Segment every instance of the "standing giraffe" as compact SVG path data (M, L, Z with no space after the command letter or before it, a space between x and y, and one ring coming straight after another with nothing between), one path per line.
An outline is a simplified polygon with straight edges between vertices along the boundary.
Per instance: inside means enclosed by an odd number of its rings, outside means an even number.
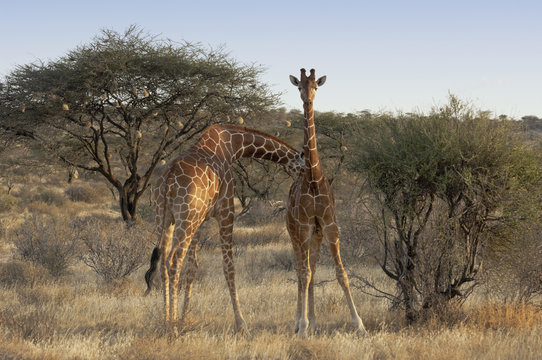
M318 155L314 121L313 102L317 88L325 83L326 75L315 80L315 69L310 69L310 77L306 77L306 69L301 69L301 81L290 75L290 82L299 89L304 109L304 145L305 167L291 186L287 208L287 226L291 239L296 259L296 267L298 279L298 299L295 320L295 331L299 336L306 337L308 325L313 330L316 326L314 307L313 282L322 239L325 238L330 247L335 266L337 279L343 290L351 313L353 323L359 335L364 335L365 331L362 321L357 312L351 295L347 276L341 261L339 245L339 230L336 222L333 193L329 183L324 174Z
M246 331L246 324L241 312L235 285L232 245L232 235L234 215L234 179L232 163L242 157L260 158L283 164L293 173L302 171L304 155L280 140L270 135L240 126L228 125L212 125L202 133L200 140L171 163L155 184L152 193L156 214L155 220L160 239L151 259L151 267L146 275L147 283L151 279L158 260L162 259L161 265L164 294L166 323L175 325L177 319L178 285L181 266L187 251L192 268L187 275L187 285L182 315L185 315L196 263L197 242L192 240L195 232L205 220L213 217L218 221L223 259L223 269L229 289L235 315L236 331Z

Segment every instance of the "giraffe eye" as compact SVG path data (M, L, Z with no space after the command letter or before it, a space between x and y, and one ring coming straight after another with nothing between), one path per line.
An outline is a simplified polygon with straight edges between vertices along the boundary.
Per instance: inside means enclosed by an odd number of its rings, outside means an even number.
M300 91L303 89L299 88L297 89Z

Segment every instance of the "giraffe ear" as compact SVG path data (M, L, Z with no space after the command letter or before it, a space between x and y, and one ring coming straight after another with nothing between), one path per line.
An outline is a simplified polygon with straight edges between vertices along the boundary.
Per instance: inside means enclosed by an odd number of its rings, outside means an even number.
M326 83L327 76L324 76L320 77L317 81L317 85L320 86L324 85L325 81Z
M294 76L290 75L289 77L290 81L293 85L297 87L299 84L299 80Z

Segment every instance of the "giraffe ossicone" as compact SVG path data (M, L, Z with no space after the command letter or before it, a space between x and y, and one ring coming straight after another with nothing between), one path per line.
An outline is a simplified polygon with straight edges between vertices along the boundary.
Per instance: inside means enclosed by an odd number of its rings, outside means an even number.
M155 219L157 231L160 235L159 244L154 250L151 259L151 266L145 276L149 290L157 265L160 260L164 299L164 310L166 322L176 328L179 278L183 261L186 255L191 265L191 270L187 272L187 283L181 319L186 315L192 284L197 266L197 241L193 241L194 234L203 222L212 217L218 221L223 259L223 268L229 290L235 316L236 330L246 332L246 323L241 312L235 284L235 273L233 261L232 237L234 214L234 176L231 163L242 157L263 159L282 164L294 175L302 171L304 165L303 154L277 138L261 132L241 126L222 124L210 126L203 132L198 142L168 165L156 182L152 191L152 199L155 209Z
M306 76L306 70L301 68L301 78L290 75L290 82L298 88L303 103L304 113L304 147L305 167L291 186L287 206L286 221L296 259L296 268L298 279L298 289L297 306L295 318L295 332L302 337L307 336L308 330L316 328L316 320L314 308L314 276L321 245L323 238L328 243L334 263L337 279L342 288L345 295L355 329L359 335L365 335L366 331L355 307L350 290L348 278L341 261L339 243L339 232L335 214L334 196L330 185L324 174L318 155L314 119L313 102L317 88L325 83L326 76L316 79L314 69L310 69L310 75Z

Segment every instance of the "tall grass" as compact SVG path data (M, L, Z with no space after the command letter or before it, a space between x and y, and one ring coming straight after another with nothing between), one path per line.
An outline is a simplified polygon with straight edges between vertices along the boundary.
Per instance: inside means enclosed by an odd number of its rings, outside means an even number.
M221 254L217 246L204 248L200 254L200 268L205 269L195 284L188 318L177 339L169 339L163 325L161 296L158 291L144 298L143 268L120 286L112 287L97 281L97 275L84 265L76 264L70 275L55 281L45 278L23 279L13 282L5 279L17 266L26 274L31 270L10 262L0 265L0 313L0 358L49 359L359 359L467 359L536 359L542 351L542 316L539 308L522 304L504 304L476 297L466 304L461 318L455 322L436 321L413 327L405 327L399 315L389 311L389 304L354 291L355 302L369 332L366 338L357 338L348 326L349 316L342 292L337 283L323 281L335 278L333 267L322 263L317 270L315 295L319 332L306 339L297 339L293 334L293 320L296 302L295 270L280 263L291 256L289 243L282 241L244 246L236 253L237 282L242 309L251 331L250 337L235 334L233 330L233 313L222 271ZM376 279L381 276L377 268L356 269Z
M111 286L76 256L69 264L69 271L56 278L39 263L14 259L12 242L24 222L24 216L9 210L14 223L3 235L0 251L0 359L492 359L538 359L542 353L542 309L522 303L502 302L488 291L469 298L461 309L447 317L434 318L408 328L400 313L383 299L368 296L355 288L356 280L351 278L355 303L369 333L365 338L355 337L349 324L350 317L341 288L335 280L333 265L324 245L315 277L315 294L318 331L305 339L297 339L293 333L297 291L294 257L282 214L272 218L270 209L261 208L250 217L238 219L234 231L234 254L237 287L242 310L250 331L250 336L235 335L232 307L222 268L222 258L216 225L212 221L201 232L198 275L195 282L188 316L177 338L169 338L164 326L162 296L158 290L143 298L146 286L143 277L146 267L139 268ZM109 227L97 224L111 224L107 219L118 214L109 210L114 202L96 203L36 200L38 188L13 194L19 200L18 209L56 219L78 217L101 219L90 231L96 234ZM367 225L351 227L358 214L351 211L351 217L340 215L346 266L349 273L361 274L382 289L393 291L393 284L370 259L370 251L355 242L368 239ZM156 235L148 233L145 239L147 246L156 241ZM37 236L40 228L30 229L27 222L27 235ZM78 256L84 253L84 246L77 246ZM56 194L63 193L56 189L47 189Z

